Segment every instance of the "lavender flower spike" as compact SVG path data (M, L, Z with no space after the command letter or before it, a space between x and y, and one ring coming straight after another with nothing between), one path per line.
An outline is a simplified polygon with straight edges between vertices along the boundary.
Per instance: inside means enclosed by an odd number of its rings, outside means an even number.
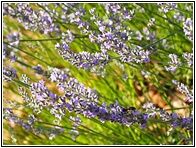
M92 53L86 52L84 51L77 54L77 53L72 52L69 48L68 44L65 42L62 43L64 44L56 44L56 49L58 49L59 54L63 56L64 59L69 61L71 64L76 66L80 69L81 68L83 68L87 70L91 68L91 67L95 67L98 66L102 68L106 65L107 65L110 60L110 59L109 55L103 52L101 53L95 52L97 53Z
M193 103L193 90L191 90L186 86L182 83L175 81L177 80L172 80L172 81L176 86L177 84L177 89L182 93L186 95L187 100L185 102L189 104Z
M192 41L193 39L193 21L189 18L188 17L184 23L183 30L185 34L185 37L186 35L189 39L190 40Z

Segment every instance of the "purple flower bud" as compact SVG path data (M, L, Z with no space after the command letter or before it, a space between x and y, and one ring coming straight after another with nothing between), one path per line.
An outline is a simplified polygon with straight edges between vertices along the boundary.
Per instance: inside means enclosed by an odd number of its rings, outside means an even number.
M171 117L174 119L177 119L178 115L179 114L173 113L171 113Z
M3 80L7 82L11 82L15 77L16 79L16 73L17 71L10 66L3 66Z
M17 32L12 32L14 33L10 33L7 37L8 40L10 45L14 45L14 46L18 47L19 43L19 36Z
M141 129L145 129L146 128L146 124L142 124L140 125Z
M36 74L43 74L44 71L43 71L41 66L39 64L38 66L34 66L32 67L34 70Z
M11 124L15 124L16 121L14 120L16 120L15 117L12 117L9 119Z
M166 65L165 67L167 71L175 72L177 69L181 64L182 63L178 61L178 56L174 54L169 54L169 58L171 58L171 61L167 63L171 66L168 67Z

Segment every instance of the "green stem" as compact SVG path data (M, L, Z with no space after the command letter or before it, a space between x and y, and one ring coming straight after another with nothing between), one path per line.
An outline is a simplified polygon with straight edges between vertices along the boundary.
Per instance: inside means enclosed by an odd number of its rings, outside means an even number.
M83 128L85 128L83 129L79 128L78 129L85 131L84 129L86 129L89 130L87 132L91 131L92 133L90 134L94 134L93 133L97 135L101 135L100 136L110 140L115 140L113 139L117 140L120 140L118 138L116 139L116 137L106 136L91 129L83 125L79 125ZM96 121L96 119L90 118L90 120L94 121L95 123ZM66 118L71 119L69 117L65 116ZM133 143L135 142L133 141L132 141ZM118 134L120 133L115 133ZM112 131L114 131L113 129ZM99 123L98 122L98 124L99 124ZM104 125L104 124L103 123L103 125ZM126 138L126 140L127 140L127 139Z
M176 31L172 33L165 37L161 39L151 43L152 44L147 44L149 45L143 48L143 49L147 47L151 47L150 46L159 42L177 33L181 31Z
M61 40L63 38L49 38L47 39L31 39L19 40L21 42L34 41L46 41L57 40Z
M43 41L47 41L56 40L60 40L63 38L49 38L45 39L30 39L18 40L21 42L34 41L40 41L38 42ZM78 38L88 38L88 35L84 36L79 36L77 35L73 37Z
M17 60L16 61L16 62L22 65L27 67L31 68L33 67L21 61Z
M28 88L32 87L31 86L31 85L24 83L19 80L15 79L13 79L13 81L19 84Z
M122 137L123 139L128 140L132 142L134 144L136 144L134 140L130 140L127 136L120 133L113 129L109 126L108 126L105 124L101 122L96 119L92 118L89 119L95 122L103 127L107 128L107 129L111 130L116 134ZM129 139L127 139L127 138L128 138Z
M52 65L44 61L39 58L38 58L35 56L17 47L13 46L6 42L3 42L3 43L12 47L19 50L24 53L25 53L30 56L46 64L47 64L47 65L52 67Z

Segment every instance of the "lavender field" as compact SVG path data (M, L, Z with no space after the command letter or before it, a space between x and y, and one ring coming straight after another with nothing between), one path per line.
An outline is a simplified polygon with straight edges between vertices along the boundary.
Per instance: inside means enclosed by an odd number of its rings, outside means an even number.
M2 2L3 19L2 26L3 33L2 56L3 97L2 101L3 111L3 145L162 145L194 145L193 122L194 117L193 104L193 58L193 38L193 3L127 3L11 3Z

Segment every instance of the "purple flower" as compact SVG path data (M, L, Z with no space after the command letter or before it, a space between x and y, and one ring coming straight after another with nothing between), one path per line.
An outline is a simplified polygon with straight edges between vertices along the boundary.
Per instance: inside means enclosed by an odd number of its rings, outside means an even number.
M26 28L24 29L29 29L33 31L39 30L40 34L41 33L47 34L52 32L55 31L58 33L60 28L57 24L54 24L53 15L53 13L50 13L50 14L44 10L39 10L39 11L32 9L34 8L29 7L29 4L23 3L18 3L14 4L16 7L15 9L9 5L4 5L4 15L9 15L13 17L14 18L16 17L19 22ZM53 11L49 9L48 10L48 5L43 4L45 3L41 3L38 5L43 5L43 8L44 6L46 10ZM19 44L17 41L15 44Z
M144 114L143 117L143 118L147 123L148 119L148 114Z
M103 53L92 53L86 52L84 51L77 54L78 53L74 53L70 50L69 49L66 43L62 43L64 44L58 44L56 45L56 49L58 49L60 55L62 55L65 60L67 60L74 65L76 65L79 69L82 68L86 69L87 70L95 66L100 66L102 68L106 65L107 65L110 59L109 55L106 55L108 54L101 52Z
M125 124L127 120L125 119L127 118L122 118L121 122L124 124Z
M50 77L52 81L63 82L67 80L68 76L67 75L67 71L65 70L60 70L56 68L55 67L50 75Z
M108 39L113 39L113 33L109 32L107 32L106 35Z
M175 18L177 22L184 22L185 20L185 14L184 16L183 12L176 10L174 12L174 20Z
M78 116L75 118L71 116L70 117L70 121L74 122L74 124L72 128L76 129L82 122L82 121Z
M175 3L158 3L160 13L161 12L167 13L167 12L172 10L176 8L177 8L177 4Z
M191 40L192 42L193 38L193 20L192 22L191 18L187 18L185 22L184 21L183 25L184 23L183 30L185 34L185 36L187 36L189 40Z
M17 32L12 32L14 33L10 33L7 37L8 41L10 45L13 45L17 47L19 44L19 36Z
M141 125L141 129L145 129L146 128L146 124L141 124L140 127Z
M151 33L149 29L145 27L144 29L143 27L143 33L146 35L146 39L149 40L153 41L153 43L156 39L156 32L154 31Z
M15 124L16 120L15 117L11 117L9 120L11 124Z
M185 59L189 67L192 65L193 65L193 53L189 53L185 52L186 53L183 53L182 57Z
M142 40L142 35L140 31L136 31L137 36L138 34L137 38L138 40Z
M165 121L169 121L172 127L173 126L175 128L179 127L178 126L182 128L187 128L187 130L188 130L192 129L192 125L193 119L192 117L183 117L185 118L181 117L178 117L178 115L173 113L170 114L165 111L166 110L161 110L160 113L160 118Z
M58 96L54 94L48 90L44 83L46 83L42 80L41 80L37 83L32 83L30 89L33 99L34 97L35 109L38 108L36 109L41 109L46 106L50 106L50 105L52 106L56 104L54 104L57 100Z
M94 8L90 9L89 11L91 15L95 15L94 14L96 10L95 6Z
M73 35L71 30L67 30L67 31L66 35L65 33L62 33L62 40L66 46L68 46L67 43L69 43L73 42L73 41L75 37ZM70 48L64 47L68 49ZM59 44L59 43L58 42L58 44Z
M178 90L182 93L186 95L186 100L184 101L188 104L192 104L193 102L193 90L190 89L182 83L179 82L175 80L172 80L172 81L176 86L177 84L177 90Z
M171 113L171 118L176 119L177 119L178 115L179 114L173 113Z
M17 58L16 55L13 54L10 58L11 63L12 62L15 62Z
M118 51L121 57L121 61L124 62L131 62L142 63L146 63L150 62L150 57L149 59L150 52L146 50L147 51L141 50L139 49L143 49L139 46L137 46L132 50L129 48L124 48L120 50L122 51Z
M165 66L165 69L168 71L175 72L177 69L181 64L182 63L178 61L178 56L174 54L169 54L169 59L170 57L171 61L167 63L171 66L167 67L169 66Z
M33 68L35 73L38 74L43 74L44 71L43 71L41 66L39 64L38 66L34 66L31 68Z
M101 26L100 28L99 26L99 30L103 33L104 32L106 27L105 26Z
M72 105L70 103L66 103L66 106L69 111L72 111L73 109Z
M104 108L99 108L99 113L103 114L106 113L106 109Z
M18 125L22 125L23 121L22 123L22 120L18 119L17 123Z
M18 72L14 69L12 68L14 67L8 66L3 66L3 80L7 82L11 82L15 77L16 79L16 72Z

